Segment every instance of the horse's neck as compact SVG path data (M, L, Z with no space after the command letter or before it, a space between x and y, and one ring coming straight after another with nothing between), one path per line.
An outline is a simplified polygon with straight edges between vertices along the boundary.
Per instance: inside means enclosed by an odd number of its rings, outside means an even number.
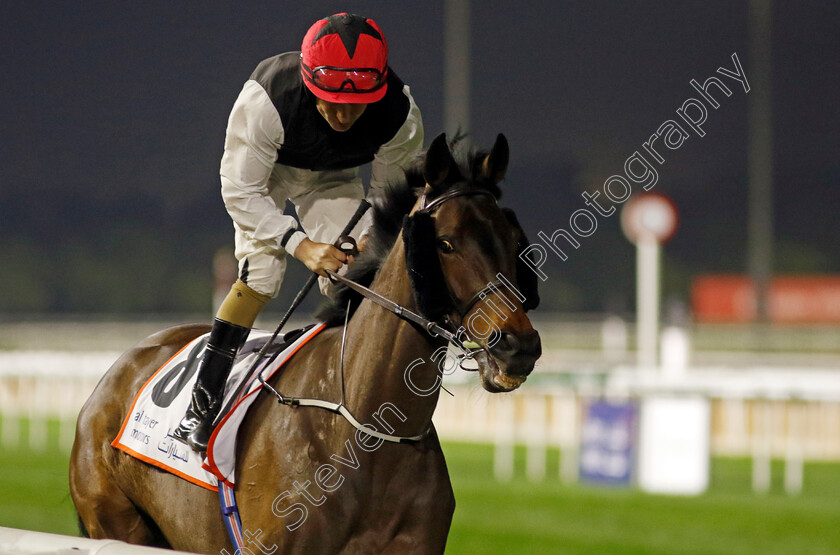
M429 426L438 398L437 364L430 358L436 347L427 336L401 318L366 299L359 307L348 326L345 353L345 368L348 406L362 422L373 424L381 431L387 431L369 417L378 411L387 415L384 419L394 427L396 435L414 435L423 431ZM403 243L399 238L371 287L376 292L395 302L416 312L412 296L411 287L405 267ZM394 413L397 409L406 418L404 422ZM405 376L409 368L412 391Z

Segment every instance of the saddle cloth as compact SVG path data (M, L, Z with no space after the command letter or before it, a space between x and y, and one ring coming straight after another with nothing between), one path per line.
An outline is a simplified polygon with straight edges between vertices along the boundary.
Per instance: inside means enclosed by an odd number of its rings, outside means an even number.
M267 355L283 348L282 352L266 367L268 356L258 364L250 375L246 375L258 356L258 352L271 337L272 332L252 330L238 354L225 387L223 411L232 406L215 430L208 446L207 461L188 446L174 439L171 434L185 414L191 398L191 391L196 380L198 367L208 340L209 334L198 337L185 346L150 377L137 394L119 433L111 445L137 458L205 488L217 491L219 478L234 486L236 440L238 428L262 386L257 377L258 372L267 380L307 342L326 327L321 323L305 329L288 332L282 338L292 343L270 348ZM247 385L237 394L238 385L244 381Z

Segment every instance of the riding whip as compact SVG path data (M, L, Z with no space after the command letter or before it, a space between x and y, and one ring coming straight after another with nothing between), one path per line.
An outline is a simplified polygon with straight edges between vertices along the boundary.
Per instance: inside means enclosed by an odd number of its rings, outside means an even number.
M270 339L263 345L249 370L246 375L250 376L254 369L265 357L266 353L289 318L294 311L302 302L317 280L319 276L313 272L309 277L304 285L294 299L291 305L281 320ZM362 199L357 209L340 234L332 245L341 248L343 242L347 242L347 237L364 215L371 205L366 199ZM230 403L233 403L248 380L243 380L239 385L236 392L231 398ZM228 407L224 410L220 411L220 415L224 415L230 407Z
M301 303L316 282L319 276L313 272L308 279L293 301L291 305L281 320L274 334L264 348L272 343L293 312ZM345 237L350 233L370 207L370 203L364 198L360 203L356 211L339 236L332 245L339 248Z

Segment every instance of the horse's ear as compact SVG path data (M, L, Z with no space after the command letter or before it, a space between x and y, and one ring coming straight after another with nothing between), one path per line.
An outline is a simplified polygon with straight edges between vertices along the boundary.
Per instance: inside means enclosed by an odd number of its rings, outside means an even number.
M507 139L503 134L499 134L491 151L485 158L481 164L479 176L482 180L486 180L496 184L502 181L507 171L509 159L509 147Z
M450 171L450 169L454 164L454 160L448 146L445 133L441 133L433 141L427 151L423 173L426 183L434 188L438 188L446 179Z

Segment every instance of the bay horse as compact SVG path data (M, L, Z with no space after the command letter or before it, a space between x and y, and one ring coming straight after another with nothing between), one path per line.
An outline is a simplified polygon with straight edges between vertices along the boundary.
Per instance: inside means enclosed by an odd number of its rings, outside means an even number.
M436 356L447 341L340 285L336 288L334 304L320 314L330 325L344 321L348 302L354 311L346 326L332 325L311 340L267 383L284 394L330 400L346 399L347 408L361 420L373 418L382 432L423 438L407 444L372 442L372 435L361 436L343 416L319 408L282 406L263 389L240 428L237 450L236 491L243 528L252 553L443 553L456 504L443 453L431 420L438 398L441 371ZM527 241L512 211L498 208L499 186L508 166L508 143L500 134L490 153L452 147L441 134L400 184L374 199L374 227L362 254L350 265L347 277L369 285L371 291L431 320L454 327L468 321L484 324L465 330L477 351L478 377L489 392L511 391L523 383L541 354L540 338L525 312L538 304L537 278L518 256ZM139 389L153 373L189 341L210 330L208 326L183 325L155 333L122 355L103 377L79 414L70 464L70 489L82 529L91 536L202 553L234 553L223 524L217 495L110 447ZM491 293L500 278L512 285L503 299ZM342 334L347 334L342 356Z

